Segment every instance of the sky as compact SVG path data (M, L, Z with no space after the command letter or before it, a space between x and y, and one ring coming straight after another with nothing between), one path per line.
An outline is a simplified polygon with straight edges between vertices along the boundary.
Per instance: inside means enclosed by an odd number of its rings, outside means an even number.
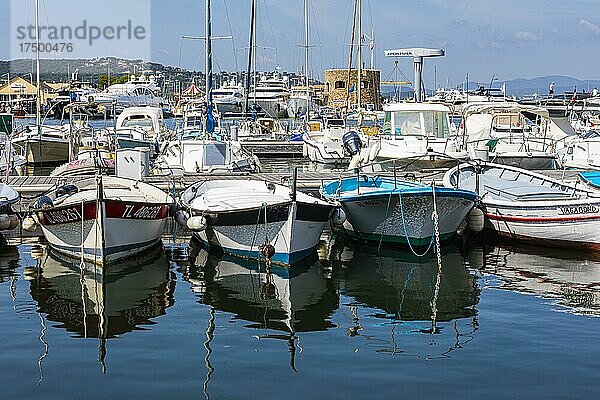
M425 79L431 81L436 77L438 84L455 85L463 81L468 73L471 80L487 82L494 75L501 80L549 75L567 75L582 79L599 79L598 56L600 48L600 0L363 0L363 32L370 36L372 28L374 33L376 67L382 71L382 78L393 79L394 60L383 56L384 50L411 47L445 48L446 57L425 61ZM146 34L143 40L97 40L91 46L88 41L76 41L73 54L53 54L48 57L60 58L71 56L91 57L108 55L129 58L138 58L196 70L203 70L203 42L180 39L185 35L199 36L204 33L204 0L104 0L100 2L88 0L41 0L42 24L80 26L83 19L100 28L121 26L131 20L134 26L144 27ZM288 71L298 71L303 68L303 50L296 45L303 43L303 0L258 0L258 45L264 47L259 50L259 69L272 71L277 65ZM314 76L321 76L324 68L347 67L350 37L353 0L310 0L311 52L310 72ZM234 38L214 41L215 70L245 69L250 17L250 0L213 0L213 35ZM16 27L33 23L32 0L0 0L0 35L11 37L10 44L0 44L0 59L21 57ZM400 59L399 68L412 80L412 65L410 59ZM370 61L369 46L364 46L363 58L368 67Z

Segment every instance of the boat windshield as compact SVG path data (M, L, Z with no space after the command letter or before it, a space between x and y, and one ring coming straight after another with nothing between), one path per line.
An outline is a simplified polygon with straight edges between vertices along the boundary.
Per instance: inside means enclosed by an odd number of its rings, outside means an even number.
M149 117L138 117L136 118L129 118L124 121L122 126L125 127L137 127L152 128L153 126L153 122L151 118Z
M447 113L442 111L436 111L418 110L416 111L390 111L386 112L384 123L384 135L391 136L424 136L440 138L444 138L448 137L450 132L448 122Z

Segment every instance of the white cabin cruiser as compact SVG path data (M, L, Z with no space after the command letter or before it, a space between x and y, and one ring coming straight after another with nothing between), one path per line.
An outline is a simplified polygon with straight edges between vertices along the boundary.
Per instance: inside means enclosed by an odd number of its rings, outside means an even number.
M393 160L397 161L400 166L410 164L415 167L441 167L456 159L467 158L466 152L459 150L457 143L457 134L451 129L450 116L450 110L446 105L427 103L408 103L403 102L384 105L385 117L382 133L377 137L372 137L369 146L364 152L362 159L363 163L375 161L379 162Z
M515 166L528 169L551 169L556 167L557 151L564 147L566 142L575 137L574 132L566 117L560 118L551 118L548 110L540 107L508 103L486 103L470 104L463 108L463 116L464 126L461 132L461 150L466 151L471 159L486 161Z
M244 91L242 86L236 85L232 82L231 82L212 91L213 102L218 113L222 115L233 114L238 114L242 112L244 107L245 101Z
M248 95L250 100L259 106L269 117L276 118L288 118L288 101L290 97L290 91L288 87L288 82L286 77L282 77L279 72L274 72L271 77L263 76Z
M138 76L132 75L129 81L123 84L115 84L110 86L102 92L90 94L87 102L102 104L106 105L107 109L112 110L114 102L116 105L115 113L118 115L125 109L131 107L142 107L149 106L161 108L169 103L161 96L159 87L154 76L147 77L143 75Z
M124 110L117 119L116 124L115 131L119 148L128 148L145 147L150 149L150 155L155 156L159 141L165 138L171 136L172 132L167 128L164 121L162 109L158 107L131 107Z

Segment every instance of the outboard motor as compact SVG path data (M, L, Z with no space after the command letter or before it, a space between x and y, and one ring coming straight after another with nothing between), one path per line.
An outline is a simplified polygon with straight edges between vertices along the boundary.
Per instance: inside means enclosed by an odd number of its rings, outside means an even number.
M349 131L343 135L342 140L344 148L352 157L360 153L362 145L362 142L357 132L353 131Z

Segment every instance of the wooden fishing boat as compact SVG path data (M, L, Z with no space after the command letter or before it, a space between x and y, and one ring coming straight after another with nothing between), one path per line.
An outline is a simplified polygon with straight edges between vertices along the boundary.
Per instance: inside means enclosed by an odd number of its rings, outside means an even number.
M176 217L179 222L194 231L197 238L213 247L219 248L226 253L247 258L268 259L278 264L289 265L307 257L313 253L325 226L328 222L334 208L331 204L285 186L266 182L243 180L218 180L201 182L190 187L182 195L180 201L180 210Z
M572 248L576 247L600 251L600 230L598 226L600 218L600 192L582 186L572 185L534 172L511 166L486 163L487 164L466 164L455 167L447 172L444 178L444 186L476 191L481 197L488 225L502 235L518 240L538 242L543 245Z
M154 186L130 179L103 176L99 176L82 180L72 185L63 186L38 199L32 208L32 215L35 222L41 226L44 236L52 248L64 254L102 265L133 256L157 244L160 240L166 220L169 216L170 207L174 202L171 196Z
M330 182L321 189L321 194L329 199L340 202L347 218L341 229L352 237L365 241L378 242L416 247L430 246L434 240L435 228L432 213L437 212L440 242L451 239L469 212L473 208L477 195L470 191L430 186L415 182L389 178L361 176Z

